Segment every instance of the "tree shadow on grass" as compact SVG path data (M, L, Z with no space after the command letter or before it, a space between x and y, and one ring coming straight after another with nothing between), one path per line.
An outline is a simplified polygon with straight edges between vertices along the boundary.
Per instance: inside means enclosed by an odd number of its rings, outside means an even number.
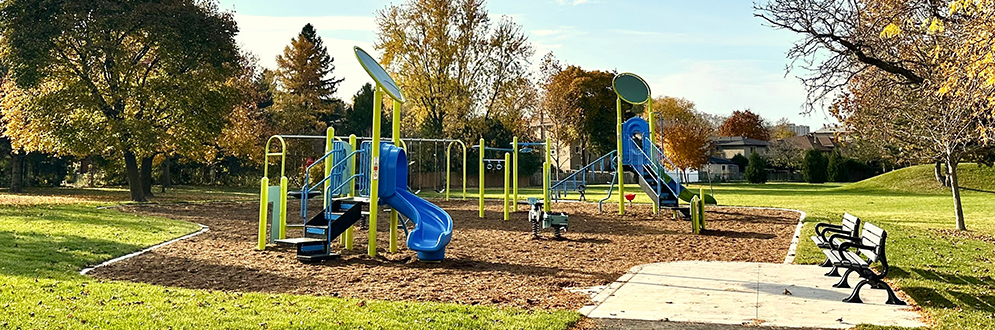
M995 278L984 276L978 277L939 271L929 269L897 267L893 266L890 270L889 277L896 278L913 278L917 277L942 283L958 285L985 286L995 289Z
M52 278L64 279L75 275L78 270L88 265L93 265L105 260L141 249L142 246L123 242L70 235L52 235L40 233L0 231L0 273L13 276Z

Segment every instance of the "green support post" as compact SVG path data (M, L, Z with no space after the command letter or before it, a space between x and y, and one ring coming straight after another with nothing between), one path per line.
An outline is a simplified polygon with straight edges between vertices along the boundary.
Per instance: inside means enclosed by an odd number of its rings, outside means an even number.
M654 114L652 110L652 105L653 101L651 97L646 103L646 108L649 114L649 140L651 144L655 146L655 133L656 131ZM655 215L659 214L660 208L660 204L659 199L653 199L653 214ZM651 162L655 162L657 158L658 159L655 153L656 148L651 148L648 155L652 157ZM664 166L661 163L660 166Z
M397 243L398 239L398 233L397 229L399 221L398 216L398 212L392 207L390 212L389 235L390 240L389 245L389 253L396 253L398 249ZM398 146L402 144L400 137L400 122L401 102L393 99L392 122L392 140L394 145Z
M513 150L512 154L513 162L513 182L512 180L513 188L513 202L512 206L517 213L517 207L518 199L518 170L519 164L518 139L516 135L513 139Z
M484 188L485 178L484 155L484 149L485 151L484 142L485 142L483 138L480 138L478 152L479 150L479 165L478 172L479 176L478 180L479 202L479 216L482 220L484 217Z
M344 246L346 250L351 250L353 247L353 243L354 227L350 226L344 233ZM355 176L356 170L356 160L355 155L352 160L348 161L349 167L348 173ZM356 151L358 146L357 142L357 138L353 133L349 137L349 143L352 151ZM350 188L348 195L350 197L357 197L355 181L351 184L349 184Z
M285 239L286 237L287 200L288 190L288 177L282 176L280 183L280 193L281 195L279 200L281 213L279 217L279 239Z
M505 221L510 220L509 208L510 196L509 192L510 178L510 172L511 172L509 168L510 154L506 152L504 155L504 194L503 207L504 219Z
M261 186L260 195L260 213L259 218L258 241L257 250L264 250L266 243L266 226L268 203L268 199L269 181L267 177L263 177L260 181Z
M624 204L625 202L624 176L623 165L623 151L622 128L623 125L622 120L622 115L621 98L617 96L617 127L616 125L617 135L616 139L617 145L617 169L616 169L619 188L618 202L619 208L619 215L625 215L625 210Z
M380 149L381 118L382 98L382 92L379 84L375 87L374 94L374 107L372 117L372 136L371 155L370 202L368 240L368 255L372 257L376 257L377 234L378 198L380 163L379 165Z

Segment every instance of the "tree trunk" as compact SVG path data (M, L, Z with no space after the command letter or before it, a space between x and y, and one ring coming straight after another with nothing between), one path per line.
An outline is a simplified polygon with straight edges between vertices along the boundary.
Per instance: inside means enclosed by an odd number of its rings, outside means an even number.
M16 151L12 151L11 154L11 161L12 167L11 172L10 193L23 193L23 170L24 154Z
M938 161L935 162L934 173L936 181L942 185L947 186L947 177L943 174L942 163L944 162Z
M153 198L152 187L153 177L152 179L153 156L141 158L141 164L140 173L143 193L147 199Z
M165 192L167 188L171 187L170 162L170 158L165 156L161 165L162 169L161 180L161 192Z
M124 156L126 168L126 176L128 181L131 200L135 202L146 202L147 200L143 191L138 161L134 153L130 151L125 151Z
M956 218L956 222L957 230L965 231L966 227L961 199L957 174L957 167L959 160L952 156L948 156L947 165L947 170L954 203L954 207Z

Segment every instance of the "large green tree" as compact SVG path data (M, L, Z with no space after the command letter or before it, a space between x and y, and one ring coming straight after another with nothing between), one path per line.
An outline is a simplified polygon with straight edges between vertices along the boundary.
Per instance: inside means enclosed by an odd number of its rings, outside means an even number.
M237 29L231 13L219 11L215 3L184 0L69 1L63 0L9 0L0 4L0 58L9 69L14 84L5 84L6 94L22 98L24 105L5 109L6 133L17 148L46 150L66 154L106 154L124 158L131 198L136 201L145 201L148 190L143 188L138 161L168 149L195 149L218 134L231 107L233 94L225 82L238 72L239 56L234 39Z
M486 129L488 120L494 117L500 118L504 124L522 125L523 121L507 122L507 118L520 118L536 104L535 88L530 76L530 58L535 52L520 26L509 17L503 17L495 22L490 18L483 0L409 0L379 11L377 15L378 33L374 47L383 52L382 62L401 86L408 101L406 107L411 115L405 117L405 125L414 124L425 137L455 137L460 134L478 136Z
M343 79L337 79L332 75L335 68L334 59L329 54L321 38L311 24L306 24L299 33L276 59L278 67L276 73L277 83L276 110L279 127L287 132L300 133L316 133L338 121L342 104L334 95Z

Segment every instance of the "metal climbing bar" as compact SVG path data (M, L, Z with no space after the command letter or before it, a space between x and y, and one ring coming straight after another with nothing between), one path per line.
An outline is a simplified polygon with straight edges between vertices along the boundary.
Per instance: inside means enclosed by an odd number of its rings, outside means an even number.
M586 184L587 180L587 174L588 170L595 171L605 172L606 164L610 165L607 167L614 169L616 166L612 160L617 153L615 150L604 155L575 172L551 185L550 190L554 192L554 199L559 200L561 190L565 196L567 189L576 190L580 183ZM578 183L578 175L582 179ZM594 168L598 168L598 170L593 170Z

